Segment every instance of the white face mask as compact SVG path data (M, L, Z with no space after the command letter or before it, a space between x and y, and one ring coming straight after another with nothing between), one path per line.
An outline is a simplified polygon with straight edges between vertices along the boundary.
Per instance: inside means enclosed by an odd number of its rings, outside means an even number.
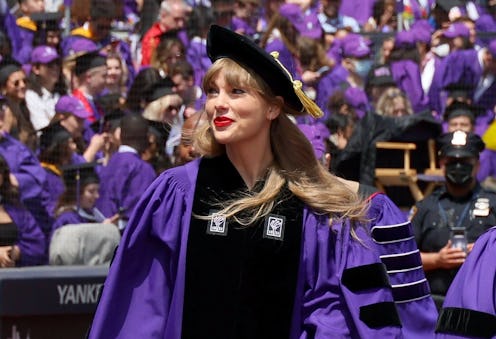
M450 48L449 44L445 43L431 48L432 52L436 54L437 56L441 57L445 57L449 54L450 50Z

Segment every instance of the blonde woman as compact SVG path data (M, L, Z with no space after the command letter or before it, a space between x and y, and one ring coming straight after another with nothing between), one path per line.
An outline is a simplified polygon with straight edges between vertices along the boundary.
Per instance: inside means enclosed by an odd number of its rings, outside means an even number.
M134 211L109 273L90 333L89 338L341 338L399 338L402 333L385 272L362 226L366 206L350 188L325 170L315 158L311 144L287 116L309 113L317 117L323 113L302 92L299 82L294 81L283 66L247 38L214 24L209 31L207 50L213 64L204 79L208 123L199 129L195 147L204 156L165 172L151 185Z
M413 111L411 102L403 91L397 88L389 88L380 96L377 103L376 112L377 114L385 116L396 117L411 115L414 113Z

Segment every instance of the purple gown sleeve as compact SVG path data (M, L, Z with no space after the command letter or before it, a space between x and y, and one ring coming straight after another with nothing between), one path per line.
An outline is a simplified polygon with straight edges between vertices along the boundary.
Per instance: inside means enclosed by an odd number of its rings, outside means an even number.
M109 271L89 335L89 339L104 338L180 338L184 287L186 249L194 186L190 182L184 166L166 171L148 188L132 214ZM190 169L198 164L194 162L187 165Z
M486 321L486 325L492 325L495 329L496 319L496 267L495 263L496 251L496 227L493 227L480 236L474 245L473 249L470 253L458 272L447 293L440 316L438 327L437 339L474 338L475 336L466 335L448 334L446 330L440 330L440 325L446 325L448 319L444 318L443 315L447 308L461 308L485 313L490 318L492 315L492 320ZM466 318L461 317L459 318L453 315L452 320L459 319L459 324L466 324ZM494 332L492 338L496 336Z
M328 226L328 219L307 212L305 220L302 266L300 274L303 279L299 282L304 285L301 301L301 310L295 310L301 314L301 322L296 314L293 324L303 323L299 334L294 328L292 338L403 338L401 328L397 326L387 326L376 328L369 327L361 318L362 310L371 305L386 303L394 308L393 298L390 287L384 287L370 288L354 292L343 283L343 277L346 270L366 265L380 263L379 257L373 249L373 244L362 225L356 229L360 242L351 236L348 223L334 223L332 228ZM295 304L300 301L298 295Z
M396 61L391 64L391 69L393 77L399 88L404 91L409 98L411 102L414 112L420 112L428 107L428 97L424 93L421 82L419 65L411 60L402 60L400 61Z
M27 210L22 207L17 207L9 205L5 205L6 210L9 215L17 226L19 230L19 240L17 244L21 252L21 257L17 265L20 266L29 266L46 264L47 259L45 250L46 246L45 237L43 233L33 217Z
M393 290L393 294L403 327L403 332L406 338L428 339L433 337L438 314L435 304L430 294L430 289L423 270L419 251L414 236L411 224L395 204L384 194L375 194L371 196L368 216L371 220L371 234L374 240L375 247L387 269L388 274Z

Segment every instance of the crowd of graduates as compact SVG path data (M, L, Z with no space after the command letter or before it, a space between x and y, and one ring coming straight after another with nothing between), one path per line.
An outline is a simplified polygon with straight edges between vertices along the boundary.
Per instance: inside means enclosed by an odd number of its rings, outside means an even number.
M312 141L317 155L333 172L364 184L373 184L373 161L366 161L372 142L403 133L406 129L435 138L449 129L448 120L465 115L472 126L470 131L482 137L489 151L481 160L480 182L496 175L494 125L496 62L496 1L404 0L402 4L391 0L344 1L334 0L309 1L258 0L212 1L154 0L132 1L92 0L89 5L77 0L70 5L63 1L20 0L16 3L1 0L0 61L0 157L0 267L48 264L50 243L54 233L67 224L90 223L114 224L122 232L134 207L150 183L165 170L192 160L196 155L192 146L193 130L206 119L202 109L206 98L202 85L203 76L211 63L206 51L206 38L210 24L220 24L246 36L274 55L302 85L302 90L317 103L324 113L322 118L299 118L295 121ZM350 166L348 160L358 153L360 166Z

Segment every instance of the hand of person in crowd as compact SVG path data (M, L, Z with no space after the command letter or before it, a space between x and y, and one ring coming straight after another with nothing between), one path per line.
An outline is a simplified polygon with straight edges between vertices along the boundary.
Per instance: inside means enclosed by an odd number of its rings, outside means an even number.
M181 106L183 102L182 98L177 94L172 94L166 96L163 102L164 112L163 121L166 122L171 122L173 119L178 113Z
M466 256L465 252L459 248L452 248L452 244L450 239L447 244L438 252L438 257L437 259L439 268L448 269L456 268L462 265L465 260Z
M19 183L16 177L11 172L9 175L9 179L12 186L15 187L19 187Z
M13 267L15 266L15 262L12 257L13 251L13 246L1 246L0 249L0 268L4 268Z
M320 74L317 72L310 71L306 70L302 75L302 80L305 84L309 84L309 85L313 84L318 81L319 77L320 79Z
M107 218L101 223L108 224L113 224L117 225L117 223L120 217L120 216L118 213L109 218Z
M108 138L108 133L104 133L100 134L95 134L91 139L90 143L84 153L83 156L87 162L91 162L95 160L96 153L104 149L105 142Z
M468 243L467 246L467 254L471 252L473 248L474 244L475 243Z

